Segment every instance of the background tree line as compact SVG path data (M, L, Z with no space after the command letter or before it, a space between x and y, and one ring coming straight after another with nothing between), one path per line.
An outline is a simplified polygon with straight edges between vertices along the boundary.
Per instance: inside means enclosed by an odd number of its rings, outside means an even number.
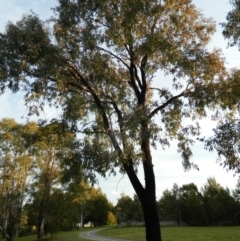
M208 178L207 181L199 191L198 188L194 183L185 184L179 187L177 184L174 184L171 190L166 189L157 201L158 211L160 218L160 223L163 225L184 225L197 226L220 225L240 225L240 183L237 184L235 190L231 191L227 188L222 187L214 178ZM123 194L116 205L116 210L117 220L119 225L138 225L145 220L144 219L139 201L136 196L132 198Z

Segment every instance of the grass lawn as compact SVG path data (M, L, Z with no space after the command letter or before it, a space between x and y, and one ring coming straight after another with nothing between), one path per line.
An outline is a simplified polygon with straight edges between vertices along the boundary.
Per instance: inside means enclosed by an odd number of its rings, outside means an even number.
M53 237L51 240L51 235L47 234L48 241L89 241L88 239L84 239L80 237L80 233L83 232L90 230L92 228L87 228L89 229L79 230L69 231L63 232L59 232L53 235ZM27 236L21 237L17 237L13 240L16 241L36 241L37 237L37 235L31 235ZM0 241L2 241L6 240L5 238L1 238Z
M240 241L240 226L236 227L161 227L163 241ZM141 227L134 227L132 228L112 228L104 230L98 233L101 235L131 240L136 241L145 241L145 229ZM91 229L85 229L81 231L79 230L64 232L60 232L55 235L53 239L48 241L88 241L80 237L80 233ZM16 238L15 237L15 241L32 241L36 240L36 235L32 235L24 237ZM7 239L1 239L2 241ZM47 236L50 237L50 235Z
M240 241L240 225L235 227L161 227L163 241ZM132 228L117 228L107 229L98 233L102 235L114 237L136 241L145 241L145 229L140 227L136 227Z

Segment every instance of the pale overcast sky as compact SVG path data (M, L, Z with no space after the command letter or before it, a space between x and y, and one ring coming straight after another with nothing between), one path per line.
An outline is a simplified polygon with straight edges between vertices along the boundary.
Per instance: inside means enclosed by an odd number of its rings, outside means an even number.
M233 173L228 173L216 163L216 154L205 151L201 143L196 143L194 150L192 160L199 166L200 171L193 170L189 172L184 172L181 163L181 159L174 144L169 149L163 150L160 148L152 153L155 167L155 172L157 188L157 198L160 198L162 191L166 189L171 189L174 183L180 185L194 182L200 188L206 181L208 177L214 176L219 183L223 186L232 189L236 186L237 177L233 177ZM218 23L224 22L227 13L231 8L228 0L194 0L195 5L200 9L205 16L211 17L216 21L217 27L217 32L214 36L209 48L217 47L222 49L228 63L228 67L239 67L240 55L236 48L227 49L227 41L225 41L221 33L221 28ZM4 27L9 20L13 22L21 18L22 15L28 13L32 10L39 15L41 19L46 19L52 15L51 8L57 5L57 0L0 0L0 32L4 31ZM14 95L8 92L0 97L0 119L5 117L14 118L19 122L23 122L22 116L26 116L27 112L22 99L23 95L19 93ZM110 201L116 204L118 198L120 193L124 193L132 197L134 193L133 189L126 176L117 175L116 177L111 177L106 180L102 178L99 179L99 185ZM209 119L204 119L201 123L205 133L210 133L214 125ZM54 117L55 111L48 109L43 113L46 118ZM141 175L141 168L139 171Z

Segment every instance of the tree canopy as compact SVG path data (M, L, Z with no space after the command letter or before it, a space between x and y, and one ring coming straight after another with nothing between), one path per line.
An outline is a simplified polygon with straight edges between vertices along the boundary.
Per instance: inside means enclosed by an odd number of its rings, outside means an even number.
M153 146L159 141L163 146L169 144L169 138L176 138L179 142L179 150L182 155L186 169L190 165L189 158L191 154L190 146L191 142L188 135L198 135L198 126L190 125L184 126L182 122L186 117L193 118L206 115L205 107L210 107L214 102L214 83L220 81L225 69L218 50L211 52L207 51L206 47L215 28L213 21L205 18L195 8L191 1L165 1L161 4L158 0L145 3L141 1L137 4L131 1L122 1L118 2L106 1L99 3L62 0L55 10L56 17L52 19L53 29L35 15L26 15L16 24L8 23L5 34L1 34L1 82L3 87L8 87L15 91L22 87L26 92L26 102L37 101L40 107L44 107L47 101L56 106L62 105L63 117L71 122L78 121L82 126L81 133L92 134L92 138L84 142L85 148L93 147L97 150L94 158L100 160L98 155L109 155L108 145L109 139L116 151L124 149L124 156L133 156L136 161L141 159L141 150L134 148L139 141L138 127L145 118L150 124L149 130ZM37 105L30 105L30 112L37 111ZM109 157L105 159L117 160L113 151ZM110 163L105 163L106 167L103 172L111 167ZM167 76L155 76L160 71ZM156 113L161 116L155 124ZM94 134L102 137L93 140ZM102 139L107 134L107 141ZM117 165L122 165L120 160Z

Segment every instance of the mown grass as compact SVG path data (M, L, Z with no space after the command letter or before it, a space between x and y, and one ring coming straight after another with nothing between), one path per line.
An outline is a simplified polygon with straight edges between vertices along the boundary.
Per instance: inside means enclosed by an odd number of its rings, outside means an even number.
M240 241L240 225L235 227L161 227L162 237L163 241ZM130 240L137 241L145 241L145 229L141 227L134 227L132 228L113 228L104 230L99 232L100 235L113 237Z
M240 241L240 225L235 227L161 227L163 241ZM128 240L137 241L145 241L145 229L142 227L133 227L131 228L110 228L99 232L99 236L100 235L119 238ZM85 231L89 231L91 229L85 229L81 231L77 230L66 232L60 232L56 234L52 237L48 234L48 241L87 241L87 239L83 239L80 235L80 233ZM15 241L32 241L36 240L36 235L30 235L25 237L19 237L15 238ZM5 240L4 238L0 241Z

